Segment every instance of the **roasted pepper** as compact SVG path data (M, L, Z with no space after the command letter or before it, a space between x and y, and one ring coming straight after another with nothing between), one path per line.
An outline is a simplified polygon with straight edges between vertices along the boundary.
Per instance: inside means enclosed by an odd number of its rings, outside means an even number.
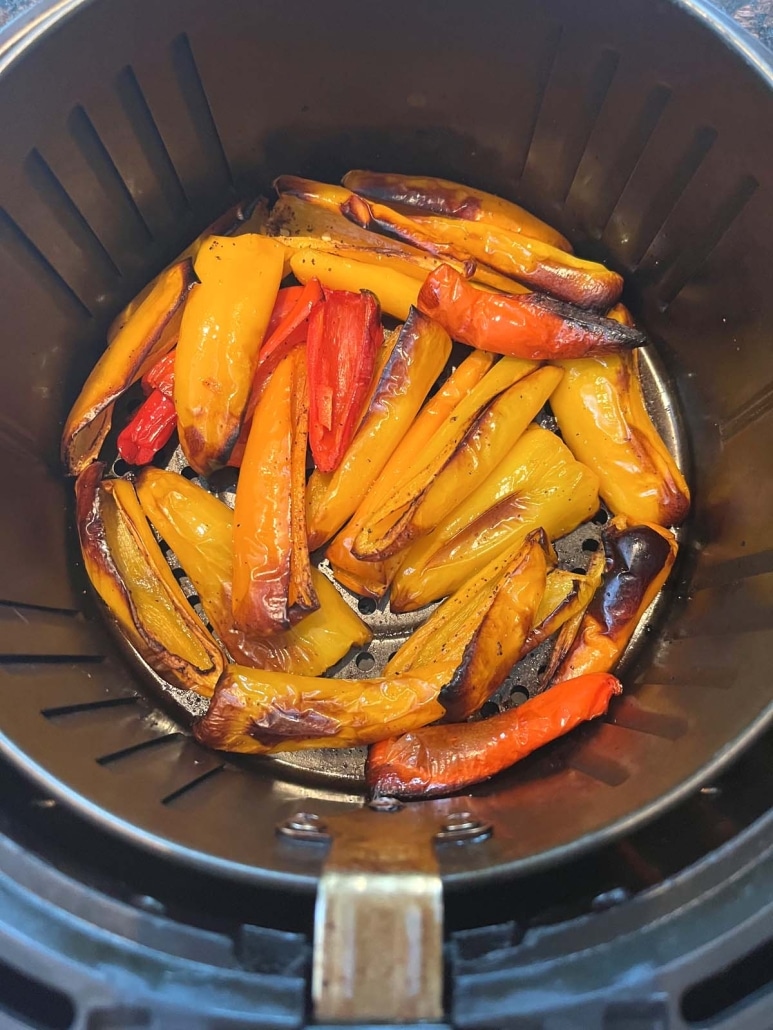
M309 378L309 442L316 467L323 472L335 471L352 439L371 385L378 348L383 339L378 301L373 294L331 290L326 292L324 302L315 309L310 320L306 347Z
M342 180L344 186L365 198L419 212L428 212L492 226L545 242L564 251L571 251L571 245L560 233L516 204L480 190L440 178L354 170L347 173Z
M156 454L170 439L177 425L176 410L172 399L156 388L145 400L119 435L117 441L117 449L121 458L131 465L144 465L152 461Z
M292 428L290 454L290 554L287 616L291 625L307 614L320 608L312 577L306 522L306 462L309 434L309 399L307 365L303 350L299 350L292 356L293 368L293 380L290 406ZM252 466L246 466L241 475L251 475Z
M167 353L154 364L142 377L142 388L146 395L150 395L154 389L158 389L166 396L172 399L174 387L174 367L176 355L173 349Z
M468 282L451 267L444 264L428 276L419 294L418 307L425 313L440 323L454 339L482 349L534 360L568 359L645 345L646 337L636 329L543 295L508 296L480 289Z
M293 250L314 250L348 259L380 266L422 280L444 261L461 272L471 274L472 281L507 292L529 292L526 288L498 272L473 262L458 262L446 257L442 259L397 240L393 240L361 228L343 215L289 193L281 196L273 210L269 225L269 234L278 236L285 246Z
M400 331L380 375L361 423L337 470L331 473L313 472L307 490L307 517L310 549L314 550L332 537L357 509L381 473L394 450L405 434L450 355L451 343L445 331L413 308Z
M382 204L366 201L354 194L342 207L342 213L363 227L388 232L438 257L448 256L462 262L470 260L481 262L521 283L583 308L606 309L616 302L622 290L623 278L600 263L584 260L541 241L480 222L473 222L433 215L406 215Z
M369 752L366 770L366 781L371 794L400 797L429 797L452 793L492 777L547 743L564 735L581 723L605 714L612 696L622 693L622 686L616 678L608 674L591 674L560 684L513 709L482 721L453 725L431 726L373 746Z
M449 254L440 259L401 240L387 237L363 228L347 209L347 205L357 204L359 198L348 189L294 176L280 176L274 184L280 197L269 223L269 232L279 234L288 246L295 247L297 237L318 238L323 249L334 252L337 247L358 252L358 260L382 264L413 277L423 278L444 260L479 283L511 293L529 292L526 287L494 269L471 260L457 261Z
M448 462L420 499L410 518L410 535L419 536L431 531L444 519L451 510L473 492L499 464L549 398L558 380L552 367L538 369L521 379L489 405L475 421Z
M689 512L690 494L685 480L647 413L638 370L638 354L613 354L560 363L566 373L550 401L565 441L577 458L593 469L599 477L601 496L613 513L626 515L633 520L668 525L679 525Z
M416 670L412 675L364 680L320 679L230 666L219 682L208 712L194 727L194 734L201 743L217 749L252 754L263 754L312 748L359 746L432 722L444 713L436 697L446 673L442 667Z
M353 552L355 556L364 560L385 560L404 548L417 535L412 526L412 515L425 493L462 444L469 430L492 399L509 392L508 388L535 368L534 363L505 358L498 362L453 410L420 452L416 454L402 481L397 483L360 531L354 543ZM532 412L524 421L520 431L526 426L536 412ZM518 426L513 426L513 440L519 435Z
M299 250L292 253L290 259L290 268L300 282L305 283L316 277L326 289L355 292L368 291L376 296L384 312L402 320L407 319L412 306L416 305L421 284L420 280L388 267L384 267L332 253L322 253L311 250Z
M293 540L293 507L306 499L298 496L292 469L298 460L298 448L293 447L294 436L302 435L305 455L305 428L294 421L296 389L301 383L300 376L304 359L303 352L293 351L279 365L271 377L255 412L237 486L234 521L234 554L233 607L236 625L247 634L263 636L290 628L292 614L290 607L291 562L294 547L307 548L305 537Z
M519 657L534 623L545 590L548 565L553 559L545 533L540 529L532 532L503 568L496 560L444 602L419 629L414 632L390 660L385 670L386 674L400 674L412 671L415 667L449 661L453 667L452 675L438 697L449 721L460 721L475 713L501 684Z
M548 575L545 591L534 619L534 624L528 635L519 657L524 657L572 620L582 618L601 582L605 565L605 561L602 552L596 552L591 558L587 573L580 574L560 569L556 569Z
M437 431L458 404L480 381L492 366L494 356L481 351L473 351L449 377L422 409L397 447L378 478L350 520L330 544L326 552L337 580L355 593L380 598L386 591L402 559L399 555L384 562L362 561L353 556L352 547L355 539L372 515L385 500L394 486L404 481L407 473Z
M402 565L393 582L390 602L393 610L400 612L414 610L455 590L494 557L519 546L532 529L543 527L551 540L567 534L592 515L598 508L597 476L574 458L556 435L534 424L519 439L506 457L471 495L446 517L433 532L418 540L409 548Z
M554 678L554 683L591 673L610 671L615 666L643 615L667 579L676 557L677 545L674 535L668 530L652 524L636 523L623 516L618 516L605 525L602 535L606 560L606 570L602 584L590 604L575 639Z
M181 445L191 466L204 476L225 464L238 437L258 362L260 348L276 298L283 270L284 250L276 241L256 234L238 237L212 237L199 251L195 268L201 283L186 310L181 325L175 365L175 405L177 410Z
M89 579L130 643L145 662L164 679L176 686L210 697L224 666L222 653L182 592L153 535L141 509L132 484L125 480L102 480L104 464L96 462L83 471L76 482L76 520L84 562Z
M233 514L230 508L216 497L178 474L148 467L138 476L137 491L143 511L174 553L193 584L207 617L232 659L243 665L309 676L320 675L342 658L353 647L367 644L372 635L367 626L347 604L327 578L315 569L311 570L313 585L320 602L319 609L303 618L292 629L264 638L245 634L235 626L232 607L233 555Z
M70 474L78 474L95 459L110 429L114 402L127 388L143 376L158 358L174 346L179 328L183 304L196 279L189 259L173 266L160 276L153 287L116 334L90 374L69 414L62 437L61 451L62 459Z

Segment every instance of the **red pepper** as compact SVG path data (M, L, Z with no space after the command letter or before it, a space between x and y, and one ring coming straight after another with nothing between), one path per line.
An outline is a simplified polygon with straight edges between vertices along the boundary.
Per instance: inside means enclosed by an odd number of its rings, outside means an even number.
M143 390L148 396L154 389L159 389L166 396L170 398L173 396L174 384L174 373L176 352L176 348L166 354L143 376L141 381Z
M270 376L279 363L290 351L306 342L308 328L307 321L313 309L323 301L322 287L315 277L304 286L287 287L280 290L273 310L265 338L261 348L258 367L254 378L241 432L227 463L234 467L240 467L243 457L254 411Z
M582 722L604 714L612 696L623 691L620 682L609 673L594 673L560 683L516 708L479 722L429 726L371 746L365 777L371 791L382 795L404 797L427 797L454 792L486 779L505 769L543 745L567 733Z
M439 323L454 339L479 349L531 360L571 359L644 345L647 341L643 333L636 329L541 294L508 295L476 288L449 265L441 265L426 278L418 297L418 308Z
M309 442L316 465L323 472L332 472L337 468L355 432L373 377L377 349L382 339L379 302L371 292L325 291L325 301L314 310L309 320L307 344L310 402Z
M164 394L161 389L155 387L126 426L118 436L117 447L120 457L131 465L146 465L152 460L157 452L167 443L175 429L177 423L176 410L172 399Z

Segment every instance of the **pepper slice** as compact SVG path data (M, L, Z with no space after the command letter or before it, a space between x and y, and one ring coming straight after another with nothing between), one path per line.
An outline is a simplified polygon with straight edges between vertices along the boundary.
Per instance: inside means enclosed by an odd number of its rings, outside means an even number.
M256 234L238 237L212 237L199 251L195 267L200 282L184 312L176 354L174 399L178 415L181 445L190 465L204 476L225 464L239 435L259 357L259 352L276 298L283 270L284 250L276 241Z
M343 177L342 182L345 187L366 198L418 212L427 212L500 227L513 233L544 241L562 250L571 252L571 245L559 232L517 205L498 196L455 182L434 177L416 176L360 170L352 170Z
M321 747L348 747L370 743L406 729L423 726L444 714L436 696L447 674L445 667L422 668L407 676L360 680L321 679L229 666L219 683L207 713L194 727L194 734L201 743L217 749L252 754L261 754Z
M401 797L429 797L452 793L492 777L547 743L564 735L581 723L604 714L612 697L622 692L622 685L614 676L607 674L592 674L567 681L525 702L521 706L479 722L427 727L375 745L369 751L366 769L366 783L373 794Z
M647 341L645 335L636 329L540 294L513 296L499 294L473 286L449 265L443 265L428 276L419 293L418 306L425 313L440 323L454 339L482 349L533 360L570 359L645 345Z
M558 669L553 682L562 682L587 673L604 672L612 669L622 654L641 618L669 576L677 551L677 542L672 532L657 525L642 523L637 524L623 516L618 516L605 525L602 535L607 565L603 581L586 611L574 641Z
M156 454L170 439L177 425L177 416L173 400L160 389L156 388L146 399L119 435L117 441L117 449L120 456L130 465L145 465L152 461Z
M354 540L373 514L388 496L393 487L405 480L406 474L437 430L460 402L488 372L494 360L494 356L481 351L473 351L459 366L424 406L399 444L371 490L357 509L352 518L329 545L326 554L337 580L355 593L380 598L386 591L402 559L399 555L385 562L363 561L354 557L352 550Z
M378 478L394 450L403 438L450 355L451 341L443 329L413 308L408 319L394 340L388 341L389 355L377 380L364 416L338 468L333 473L313 472L307 486L307 516L310 549L314 550L332 537L354 513Z
M165 396L172 398L174 386L174 369L176 357L176 351L172 350L154 364L142 378L141 383L143 391L148 395L155 389L159 389Z
M307 343L310 403L309 418L309 442L317 468L324 472L333 472L339 465L357 427L372 379L378 346L383 338L378 301L371 292L326 291L324 303L315 308L310 318Z
M236 625L246 633L265 636L290 627L289 601L293 544L292 523L293 491L293 439L295 432L293 395L298 378L297 365L305 359L299 351L293 351L281 362L269 381L255 413L237 487L234 520L234 555L233 609ZM305 547L305 540L296 542Z
M312 583L320 603L319 609L305 616L292 628L267 638L246 634L235 626L232 609L233 565L233 513L229 507L206 490L178 474L151 467L141 471L137 481L137 494L145 514L170 547L193 584L207 617L232 659L242 665L309 676L319 676L342 658L352 646L364 646L371 638L371 632L327 578L315 568L311 570Z

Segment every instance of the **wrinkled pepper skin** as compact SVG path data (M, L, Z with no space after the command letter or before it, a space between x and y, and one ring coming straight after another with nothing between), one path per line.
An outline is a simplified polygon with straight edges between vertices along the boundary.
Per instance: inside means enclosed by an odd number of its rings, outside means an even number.
M555 375L556 369L548 366L538 369L520 380L488 406L472 426L450 460L424 494L412 515L411 524L417 536L433 530L451 510L473 492L499 464L548 400L560 378Z
M216 497L178 474L150 467L142 471L137 481L138 498L148 519L171 548L193 584L207 617L231 658L241 665L308 676L320 675L337 662L354 646L364 646L373 636L367 626L349 606L326 577L315 569L311 570L312 582L320 603L319 609L303 618L290 630L265 638L244 634L234 623L232 607L233 555L233 514L230 508Z
M95 460L110 429L115 400L154 365L159 358L173 347L177 338L183 306L196 280L189 258L173 266L159 277L155 284L114 337L91 372L68 416L62 436L61 457L68 472L75 476Z
M115 619L122 633L144 661L161 677L175 686L210 697L225 665L222 653L191 607L170 569L141 510L132 484L125 480L102 480L105 465L97 462L89 466L76 480L76 518L84 564L91 583Z
M519 657L535 619L545 589L548 564L553 561L546 536L541 529L533 531L503 570L489 569L487 581L481 576L444 602L395 654L386 667L386 674L410 672L417 666L450 661L454 671L438 697L449 721L461 721L476 712L502 683Z
M309 433L309 415L310 411L307 366L302 348L293 355L293 380L290 404L291 423L290 466L290 555L287 615L291 626L306 615L317 610L320 604L314 585L309 553L306 520L306 462Z
M399 333L377 381L361 423L337 470L332 473L313 472L307 487L307 518L310 550L314 550L331 538L355 512L377 480L395 449L405 435L450 355L451 342L444 330L413 308Z
M560 363L565 373L550 403L567 444L578 459L594 470L599 477L601 497L614 514L623 514L636 521L656 523L663 526L678 525L687 517L690 504L690 492L685 480L647 413L639 376L637 354L608 355Z
M152 461L158 451L169 441L177 425L176 412L173 401L157 387L145 400L119 435L117 441L118 455L130 465L144 465Z
M239 435L259 357L259 352L275 302L283 270L284 250L276 241L256 234L237 237L213 237L200 248L195 267L200 283L184 313L176 354L174 399L178 415L180 442L191 467L205 476L226 463Z
M622 686L616 678L608 674L592 674L560 684L513 709L479 722L428 727L376 745L370 749L366 769L366 781L371 794L407 798L425 798L452 793L486 780L514 764L543 745L568 733L579 724L605 714L612 697L622 692Z
M583 308L607 309L619 299L623 283L621 276L598 263L584 260L543 242L493 226L434 215L404 215L382 204L367 202L354 194L342 207L342 212L359 225L387 232L438 257L448 256L463 262L472 260L484 264L524 285Z
M603 555L598 551L592 558L586 574L582 575L557 568L548 575L545 590L531 630L521 651L519 658L523 657L541 644L573 619L582 618L591 600L601 583L605 565Z
M430 668L402 677L360 680L324 679L253 670L231 665L221 679L207 713L194 727L194 734L200 743L221 750L251 754L266 754L304 749L359 746L432 722L443 714L437 695L445 675L445 669Z
M237 486L234 516L234 555L233 608L236 625L247 635L267 636L290 627L289 596L291 574L293 481L291 460L294 431L293 404L298 352L293 352L280 363L270 380L255 412Z
M380 310L376 296L367 292L355 293L331 290L326 292L324 302L316 308L310 319L307 343L307 361L309 376L309 442L316 467L323 472L333 472L338 467L358 425L371 386L378 348L383 339Z
M518 440L505 458L473 493L448 515L431 533L415 542L409 549L393 582L390 603L393 610L399 612L412 611L451 593L498 555L520 546L530 531L542 527L551 540L565 536L598 510L598 480L594 473L577 461L556 435L534 424Z
M440 323L454 339L477 348L533 360L571 359L645 345L647 339L639 330L540 294L520 296L504 295L477 288L448 265L443 265L428 276L419 294L418 305L423 312Z
M397 482L390 493L374 512L355 540L353 550L354 556L363 560L386 560L409 544L416 534L412 527L412 517L423 496L460 447L470 429L490 402L535 368L534 363L505 358L498 362L453 410L420 452L415 457L402 482Z
M592 673L606 672L614 668L644 613L667 580L676 557L678 547L674 535L668 530L653 524L638 524L618 515L605 526L602 536L606 558L606 569L602 584L589 605L573 644L554 677L555 683Z
M358 170L352 170L343 177L342 182L345 187L367 199L404 208L420 213L430 213L498 227L513 233L539 240L565 251L572 251L569 242L557 231L519 206L492 194L451 181L433 177L416 176Z
M352 550L355 538L397 485L403 482L419 456L462 399L481 381L493 364L494 356L481 351L472 351L424 406L395 450L381 474L352 517L327 548L326 556L330 562L337 580L354 593L378 599L385 593L402 559L398 554L385 562L363 561L354 557Z
M290 268L297 279L304 284L316 277L326 289L352 292L367 291L376 296L384 312L400 320L407 320L411 307L416 307L421 280L390 267L332 253L304 249L293 251L290 258Z
M423 281L426 275L445 261L462 273L472 272L472 281L507 292L528 292L526 288L487 266L455 261L449 258L441 259L408 244L376 234L362 228L339 213L333 212L327 208L288 193L282 195L273 209L268 228L269 235L279 237L283 245L291 250L313 250L351 260L376 265Z

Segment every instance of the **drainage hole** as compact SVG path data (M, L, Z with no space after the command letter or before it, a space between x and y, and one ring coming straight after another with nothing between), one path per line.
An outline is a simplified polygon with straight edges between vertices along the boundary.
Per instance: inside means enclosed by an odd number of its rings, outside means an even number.
M376 658L369 652L362 652L356 656L355 663L358 669L363 672L371 671L376 666Z
M359 599L358 603L358 609L361 614L365 615L369 615L374 613L376 609L376 603L372 598L367 597Z
M586 552L597 552L600 546L600 542L594 538L589 538L584 540L582 544L582 550Z

